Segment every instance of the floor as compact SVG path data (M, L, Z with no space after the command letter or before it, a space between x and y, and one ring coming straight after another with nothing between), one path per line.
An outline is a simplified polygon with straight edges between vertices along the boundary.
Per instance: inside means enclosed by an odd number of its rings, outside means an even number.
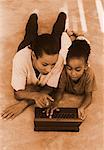
M20 0L22 1L14 0L0 0L0 113L8 106L16 102L13 96L13 91L10 84L12 63L12 59L16 51L17 47L19 43L22 39L24 34L25 25L29 16L34 9L39 9L39 34L46 32L51 32L52 27L57 15L60 8L66 3L69 11L68 13L70 20L69 20L71 28L73 28L74 31L79 32L85 31L85 36L90 40L91 44L92 50L90 58L90 64L94 69L96 76L98 90L94 94L92 103L87 110L87 117L85 121L81 124L80 128L80 132L74 133L76 132L33 132L34 124L33 125L34 118L34 114L32 108L28 108L25 112L13 120L8 120L8 121L0 119L0 149L3 150L38 150L103 150L104 148L104 108L103 110L104 96L103 92L104 86L103 69L104 65L103 61L104 53L104 45L103 41L104 37L103 32L104 31L99 20L98 15L99 17L96 7L97 2L103 5L104 9L104 0L83 0L83 7L84 9L85 23L82 15L83 21L81 23L80 14L81 10L81 14L83 14L82 4L82 0L47 0ZM79 6L81 9L79 11Z

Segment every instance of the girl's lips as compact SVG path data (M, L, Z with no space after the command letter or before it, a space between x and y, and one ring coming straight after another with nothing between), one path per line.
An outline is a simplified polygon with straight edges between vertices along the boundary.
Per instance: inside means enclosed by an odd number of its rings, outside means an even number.
M71 79L75 81L76 80L78 80L78 78L72 77Z

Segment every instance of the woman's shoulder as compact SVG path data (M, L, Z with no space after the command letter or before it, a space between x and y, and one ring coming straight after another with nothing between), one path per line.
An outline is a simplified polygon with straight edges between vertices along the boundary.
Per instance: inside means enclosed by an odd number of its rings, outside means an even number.
M30 49L27 47L26 47L22 49L15 54L13 58L13 61L24 61L26 59L27 61L29 59L29 56L31 56L31 49ZM28 59L27 59L27 58L28 58Z

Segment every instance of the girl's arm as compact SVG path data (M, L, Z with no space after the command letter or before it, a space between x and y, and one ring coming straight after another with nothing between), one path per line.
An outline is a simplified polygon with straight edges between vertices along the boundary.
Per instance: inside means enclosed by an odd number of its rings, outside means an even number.
M83 100L81 106L80 104L80 108L86 109L84 108L86 108L91 104L92 96L92 92L88 93L86 93Z
M86 117L85 113L85 109L91 104L92 98L92 92L85 94L85 96L79 108L78 109L78 113L79 119L80 117L83 121Z

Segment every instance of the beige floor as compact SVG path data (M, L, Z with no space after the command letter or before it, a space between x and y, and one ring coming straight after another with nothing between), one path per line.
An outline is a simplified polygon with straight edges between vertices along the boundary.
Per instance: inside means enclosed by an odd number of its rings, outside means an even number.
M101 32L95 4L95 0L83 0L84 4L85 16L86 16L88 32L84 34L88 37L91 42L92 46L92 51L90 59L90 64L94 69L96 76L97 81L98 89L94 94L93 101L91 105L87 110L87 114L88 114L87 118L80 127L80 132L76 133L66 132L62 133L54 132L34 132L33 129L34 125L33 124L34 116L33 112L31 108L28 109L18 117L12 121L8 120L8 121L0 119L0 149L3 150L104 150L104 121L103 106L104 102L103 85L103 52L104 48L103 41L104 38L102 32ZM0 0L0 113L8 106L14 103L16 101L13 97L13 93L12 89L10 85L11 73L12 59L16 51L17 46L23 37L25 25L28 18L31 13L35 8L39 9L39 33L50 32L53 24L57 16L59 8L63 6L66 1L69 9L70 24L75 31L81 32L81 25L79 17L79 12L77 4L77 0L32 0Z

